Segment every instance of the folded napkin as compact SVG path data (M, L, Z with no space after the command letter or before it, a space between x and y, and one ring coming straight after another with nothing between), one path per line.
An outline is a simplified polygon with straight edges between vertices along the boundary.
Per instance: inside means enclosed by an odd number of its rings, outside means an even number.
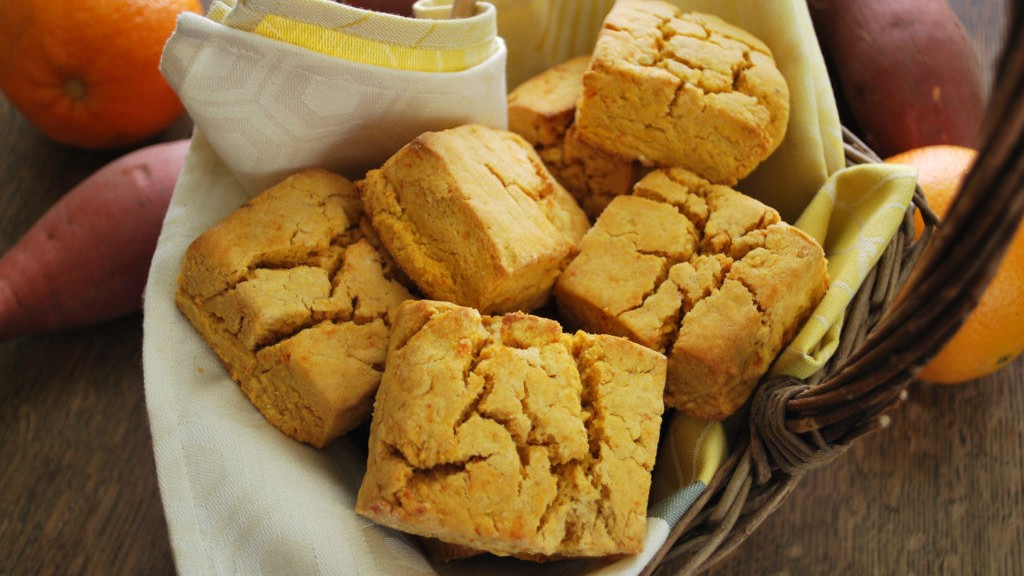
M196 123L192 144L168 212L153 261L144 304L144 375L158 477L177 567L180 574L479 574L637 574L661 545L673 525L705 488L729 450L722 424L671 415L662 440L652 490L644 553L614 562L585 561L542 564L484 557L443 565L428 563L411 537L375 525L353 513L354 500L365 466L359 451L343 437L322 451L298 444L274 430L250 404L172 302L176 278L185 249L196 236L258 192L300 168L320 165L357 179L419 133L470 122L505 128L507 88L558 62L589 51L612 0L495 0L479 3L474 17L448 20L451 0L419 0L414 19L367 11L324 0L216 0L205 17L184 13L164 52L162 70ZM912 194L914 180L909 168L877 165L845 168L838 113L804 0L770 2L674 0L685 9L713 13L756 34L771 47L790 86L792 112L785 143L738 188L770 204L822 242L829 257L832 286L815 315L774 367L777 372L806 376L821 366L833 351L844 308L898 226Z
M481 3L476 16L454 20L425 20L369 11L321 0L247 0L236 3L215 2L207 17L184 13L167 47L160 67L197 126L250 195L257 193L302 167L322 166L354 178L381 164L390 154L422 132L473 122L504 128L506 122L505 46L496 32L496 14L493 5Z
M822 186L795 224L820 242L827 253L830 285L822 301L794 339L776 360L772 368L772 374L805 378L822 368L838 347L845 312L854 295L878 260L902 222L916 187L916 170L909 166L882 164L869 164L844 169L833 173Z

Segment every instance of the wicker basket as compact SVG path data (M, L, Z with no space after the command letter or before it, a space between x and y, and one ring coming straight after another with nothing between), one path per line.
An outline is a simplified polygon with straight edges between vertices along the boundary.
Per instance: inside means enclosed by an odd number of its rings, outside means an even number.
M770 515L793 490L806 471L831 462L858 438L888 425L888 413L900 405L917 370L949 339L981 296L1024 213L1024 9L1012 2L1006 40L980 141L979 156L947 218L940 224L918 191L902 227L850 305L838 349L827 365L806 381L793 378L765 379L754 394L744 429L739 431L730 455L703 494L682 517L643 574L658 572L689 575L703 572L734 550ZM847 164L877 162L881 159L851 133L845 132ZM921 210L927 227L923 236L914 241L913 210ZM905 286L906 298L896 297Z

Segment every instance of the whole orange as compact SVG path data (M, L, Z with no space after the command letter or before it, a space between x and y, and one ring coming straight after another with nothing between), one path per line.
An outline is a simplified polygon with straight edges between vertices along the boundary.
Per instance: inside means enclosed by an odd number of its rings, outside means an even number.
M181 115L184 108L159 71L159 63L164 45L175 27L178 14L184 11L201 12L199 0L3 0L0 4L0 87L14 107L44 134L59 142L86 148L115 148L138 143L162 131Z
M919 380L941 384L956 384L970 381L995 372L1016 358L1024 349L1024 226L1019 226L997 271L984 292L976 308L970 312L964 323L938 354L927 363L918 375ZM945 216L978 153L973 149L952 145L935 145L913 149L888 158L885 162L914 165L918 170L918 182L931 208L941 217Z

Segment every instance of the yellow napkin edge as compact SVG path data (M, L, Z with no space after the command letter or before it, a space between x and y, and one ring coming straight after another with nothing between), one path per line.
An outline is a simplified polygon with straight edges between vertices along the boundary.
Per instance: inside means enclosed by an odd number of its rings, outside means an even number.
M454 72L466 70L484 62L498 49L496 12L492 4L480 2L475 16L451 20L414 18L364 9L325 0L294 0L284 3L273 0L251 0L241 3L230 0L215 0L206 14L208 18L223 25L287 43L323 55L380 67L419 72Z
M910 166L877 163L851 166L832 174L795 224L823 245L828 262L829 286L824 297L797 334L775 361L770 372L774 376L786 375L805 379L822 368L837 347L845 313L856 292L900 228L912 200L916 185L916 171Z

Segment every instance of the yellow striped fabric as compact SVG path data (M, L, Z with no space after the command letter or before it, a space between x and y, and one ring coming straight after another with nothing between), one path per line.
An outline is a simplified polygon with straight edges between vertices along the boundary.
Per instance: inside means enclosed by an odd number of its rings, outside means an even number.
M209 17L227 26L293 45L320 54L379 67L422 72L453 72L465 70L481 63L493 54L496 48L497 26L493 5L481 4L475 16L456 20L411 18L357 8L327 0L218 0L211 6Z
M234 4L234 0L215 0L210 3L206 16L211 20L218 22L222 22L225 17L230 11Z
M776 360L772 370L773 374L807 378L823 366L837 348L845 312L857 289L861 286L900 226L913 195L916 181L914 170L910 167L886 164L863 164L840 170L831 176L795 224L821 243L829 260L830 287L824 298L805 325Z
M705 421L692 418L681 412L672 411L664 414L668 424L664 429L659 445L656 465L652 479L651 503L658 502L671 496L679 490L697 482L708 485L728 454L729 448L725 428L722 422Z

